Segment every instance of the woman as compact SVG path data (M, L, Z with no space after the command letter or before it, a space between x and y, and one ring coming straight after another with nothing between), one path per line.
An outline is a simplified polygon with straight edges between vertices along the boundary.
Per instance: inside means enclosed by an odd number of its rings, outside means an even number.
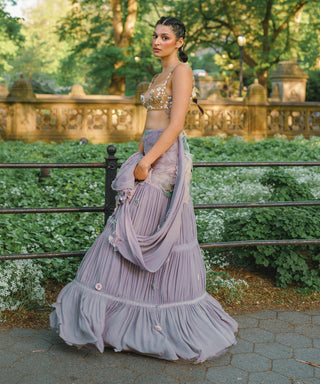
M177 18L163 17L156 23L152 45L154 55L161 59L162 72L153 79L148 90L141 98L147 110L145 129L137 153L131 156L121 168L112 186L119 193L117 208L108 221L104 230L87 253L81 264L75 280L62 290L57 300L56 309L50 316L51 325L68 344L79 346L93 344L102 352L105 346L112 347L116 351L132 351L168 360L180 360L199 363L219 355L235 343L236 322L223 311L219 303L205 291L205 270L198 243L193 207L189 192L189 186L192 162L182 133L193 87L193 76L190 67L179 60L178 55L183 62L187 62L187 56L182 50L185 34L185 27Z

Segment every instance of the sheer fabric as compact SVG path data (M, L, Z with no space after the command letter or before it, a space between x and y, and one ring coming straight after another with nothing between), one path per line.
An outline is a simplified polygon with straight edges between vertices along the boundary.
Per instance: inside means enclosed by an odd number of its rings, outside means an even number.
M122 167L112 186L118 192L118 205L103 231L84 257L75 279L61 291L56 304L56 309L50 316L51 325L68 344L81 345L94 344L101 353L106 345L118 351L132 351L164 359L199 363L219 355L235 343L236 322L224 312L220 304L204 290L206 274L198 242L194 213L189 191L191 161L181 134L172 147L155 162L147 179L136 183L132 172L142 155L138 153L132 155ZM146 153L163 131L152 130L145 132L143 139Z

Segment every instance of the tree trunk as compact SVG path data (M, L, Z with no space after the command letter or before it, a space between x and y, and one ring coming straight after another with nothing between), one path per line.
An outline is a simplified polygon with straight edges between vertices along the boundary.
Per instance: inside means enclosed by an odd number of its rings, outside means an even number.
M257 71L258 80L260 85L264 86L264 87L267 91L268 75L268 70L259 70L261 71Z
M111 0L111 4L113 17L114 42L116 47L126 50L130 45L133 37L134 29L136 21L137 13L137 0L129 0L126 2L127 6L127 14L126 19L122 21L123 12L122 12L120 0ZM125 91L125 83L126 79L124 76L120 76L115 73L112 75L111 82L109 92L111 94L120 95L124 95ZM115 70L125 66L126 65L126 61L119 61L114 63Z
M125 86L126 78L123 76L116 76L114 73L112 76L110 85L109 90L109 94L112 95L124 95L125 93Z

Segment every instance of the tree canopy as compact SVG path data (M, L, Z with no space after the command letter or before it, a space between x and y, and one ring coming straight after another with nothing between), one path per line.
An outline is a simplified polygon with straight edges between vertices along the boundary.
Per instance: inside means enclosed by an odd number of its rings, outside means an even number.
M42 72L49 74L56 74L59 68L61 60L68 54L68 47L66 43L60 42L56 30L56 26L59 20L67 14L66 0L57 0L53 1L47 0L43 0L34 8L27 11L27 18L23 23L21 32L24 37L24 43L18 53L18 57L14 60L12 64L16 70L23 71L27 73Z
M189 50L196 49L200 46L205 47L211 46L220 55L226 54L230 60L239 60L239 47L236 39L241 35L245 35L246 43L243 49L243 58L246 65L254 70L261 84L266 85L268 72L273 66L283 59L292 58L311 61L309 54L312 50L312 62L309 66L315 65L315 60L319 53L316 48L319 44L319 20L320 12L318 0L244 0L240 2L235 0L197 0L192 2L186 1L177 2L177 10L179 15L185 15L185 21L192 38L189 42ZM195 11L198 16L196 22L194 17ZM311 35L313 42L309 42ZM305 45L308 40L308 47Z
M143 79L142 75L147 73L146 67L150 69L151 52L149 48L152 32L149 20L155 19L153 15L152 5L146 0L112 0L108 1L102 0L79 0L74 2L71 10L61 24L59 29L60 39L72 41L72 52L69 58L69 62L75 62L84 57L88 70L86 77L92 85L92 92L109 92L115 94L123 94L126 82L138 78ZM145 40L149 34L148 44Z
M11 59L14 58L18 51L19 47L22 43L24 39L21 33L21 24L19 18L11 17L10 14L5 11L5 7L7 3L15 3L14 1L10 1L0 0L0 76L12 69L10 62Z
M187 25L187 37L185 43L186 52L194 56L191 61L200 65L199 52L208 52L204 60L212 60L211 64L205 63L207 67L216 71L230 68L237 73L239 66L239 49L237 38L241 35L246 36L246 43L243 49L243 57L246 70L259 78L260 83L266 85L269 71L281 60L298 59L304 69L313 70L320 68L319 54L320 32L320 13L319 0L244 0L240 2L233 0L160 0L155 3L143 0L40 0L34 10L29 11L27 20L23 21L12 17L4 12L3 7L7 0L0 0L0 74L22 70L29 73L41 72L53 77L61 87L79 82L84 83L90 93L103 93L124 94L132 94L138 82L142 81L145 76L149 78L160 69L159 61L152 56L151 43L153 27L159 17L171 15L178 17Z
M187 27L188 35L186 42L186 49L189 54L209 47L219 55L235 63L234 67L236 70L239 60L239 47L236 39L241 35L246 36L246 44L243 50L244 63L259 79L260 83L266 86L269 70L282 60L295 59L302 61L305 68L314 68L318 59L320 7L315 7L320 0L244 0L240 2L233 0L182 0L159 2L155 6L144 0L112 0L108 1L98 0L77 0L77 13L73 12L65 21L61 30L63 36L77 36L80 40L74 47L74 53L87 53L90 66L90 75L100 89L111 81L111 90L115 91L114 82L120 84L122 79L131 77L133 71L139 70L139 74L153 73L157 63L151 56L149 47L153 23L162 15L175 15L184 21ZM133 61L134 57L141 59L140 64ZM223 59L218 63L223 65ZM131 29L126 29L129 24ZM118 89L120 93L124 90ZM82 37L87 33L86 38Z

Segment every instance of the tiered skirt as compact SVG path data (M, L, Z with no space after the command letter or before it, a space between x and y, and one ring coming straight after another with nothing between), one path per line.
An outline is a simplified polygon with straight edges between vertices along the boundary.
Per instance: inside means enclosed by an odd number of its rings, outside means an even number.
M50 317L51 325L68 344L77 346L94 345L101 352L107 347L111 347L116 351L131 351L164 359L188 361L198 363L219 356L235 343L236 322L224 311L219 303L205 291L206 273L197 238L196 224L191 198L183 198L179 215L166 233L162 234L161 241L168 245L165 252L156 244L144 254L144 261L147 265L155 265L151 258L159 251L161 261L154 270L134 262L133 256L127 256L125 250L131 248L131 239L125 236L126 231L116 227L123 222L121 215L130 215L130 223L140 243L150 238L164 227L174 199L178 197L163 188L165 181L150 177L144 182L135 184L134 189L126 203L126 210L118 207L108 221L106 227L88 251L81 264L75 280L62 289L59 295L55 310ZM149 132L150 147L162 132ZM162 159L156 166L168 167ZM172 152L178 153L178 145L171 147ZM178 161L175 166L179 173ZM146 139L145 150L149 146Z

